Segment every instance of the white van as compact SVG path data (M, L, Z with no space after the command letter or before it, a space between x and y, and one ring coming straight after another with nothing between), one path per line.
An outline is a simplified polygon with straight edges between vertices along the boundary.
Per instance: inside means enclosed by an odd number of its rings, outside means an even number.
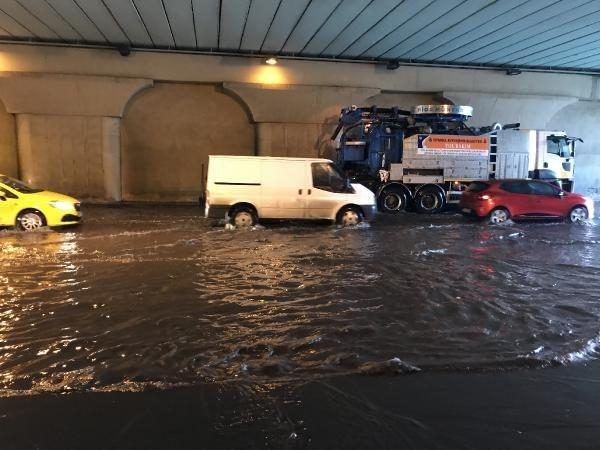
M369 220L374 216L376 209L375 194L361 184L350 184L347 179L330 160L309 158L236 156L210 155L209 160L205 202L205 216L211 218L225 218L237 227L251 226L261 219L328 219L345 226L357 224L363 220Z

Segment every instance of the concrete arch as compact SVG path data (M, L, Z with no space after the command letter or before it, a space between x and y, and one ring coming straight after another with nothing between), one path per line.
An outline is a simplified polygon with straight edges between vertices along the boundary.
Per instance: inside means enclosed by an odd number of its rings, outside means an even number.
M18 175L18 157L17 148L16 123L14 115L8 112L2 100L0 100L0 173L10 176L17 177Z
M246 110L240 106L239 101L221 92L218 86L204 84L158 83L151 89L142 91L129 102L122 120L121 135L121 168L123 199L131 201L197 201L203 187L202 174L207 172L208 154L255 155L255 130Z
M438 104L439 102L438 94L432 93L406 93L398 92L384 91L367 99L365 105L360 106L370 106L375 105L379 107L392 107L396 106L400 108L409 110L412 106L424 104Z

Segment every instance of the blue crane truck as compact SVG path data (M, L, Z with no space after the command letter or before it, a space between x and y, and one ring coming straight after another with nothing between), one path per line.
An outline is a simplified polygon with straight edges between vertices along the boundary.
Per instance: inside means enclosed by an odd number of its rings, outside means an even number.
M457 203L469 183L476 180L495 178L524 178L547 175L548 170L539 170L533 165L536 160L535 151L524 144L515 144L518 140L511 137L513 132L519 130L520 124L508 124L503 127L499 124L477 128L468 125L467 121L473 112L472 107L456 105L418 105L409 111L398 108L359 107L353 106L342 109L337 127L332 137L337 151L337 165L352 179L365 185L376 194L379 210L388 213L397 213L411 208L420 213L436 213L442 211L448 204ZM570 153L572 162L575 153Z

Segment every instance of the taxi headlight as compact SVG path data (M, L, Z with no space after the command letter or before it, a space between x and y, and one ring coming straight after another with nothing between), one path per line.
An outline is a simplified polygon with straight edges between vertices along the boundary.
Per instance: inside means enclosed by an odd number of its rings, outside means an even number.
M72 203L64 201L50 201L49 204L55 208L62 210L72 210L74 209L74 205Z

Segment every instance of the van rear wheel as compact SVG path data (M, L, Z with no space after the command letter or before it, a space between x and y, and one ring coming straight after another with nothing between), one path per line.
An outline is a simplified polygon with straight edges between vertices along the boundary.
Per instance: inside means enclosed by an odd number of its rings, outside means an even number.
M256 213L252 208L245 206L240 206L235 208L232 212L230 216L230 223L237 228L247 228L256 225L258 221L258 217Z
M337 216L336 223L344 227L353 226L357 225L363 221L363 213L357 208L348 206L341 209Z

